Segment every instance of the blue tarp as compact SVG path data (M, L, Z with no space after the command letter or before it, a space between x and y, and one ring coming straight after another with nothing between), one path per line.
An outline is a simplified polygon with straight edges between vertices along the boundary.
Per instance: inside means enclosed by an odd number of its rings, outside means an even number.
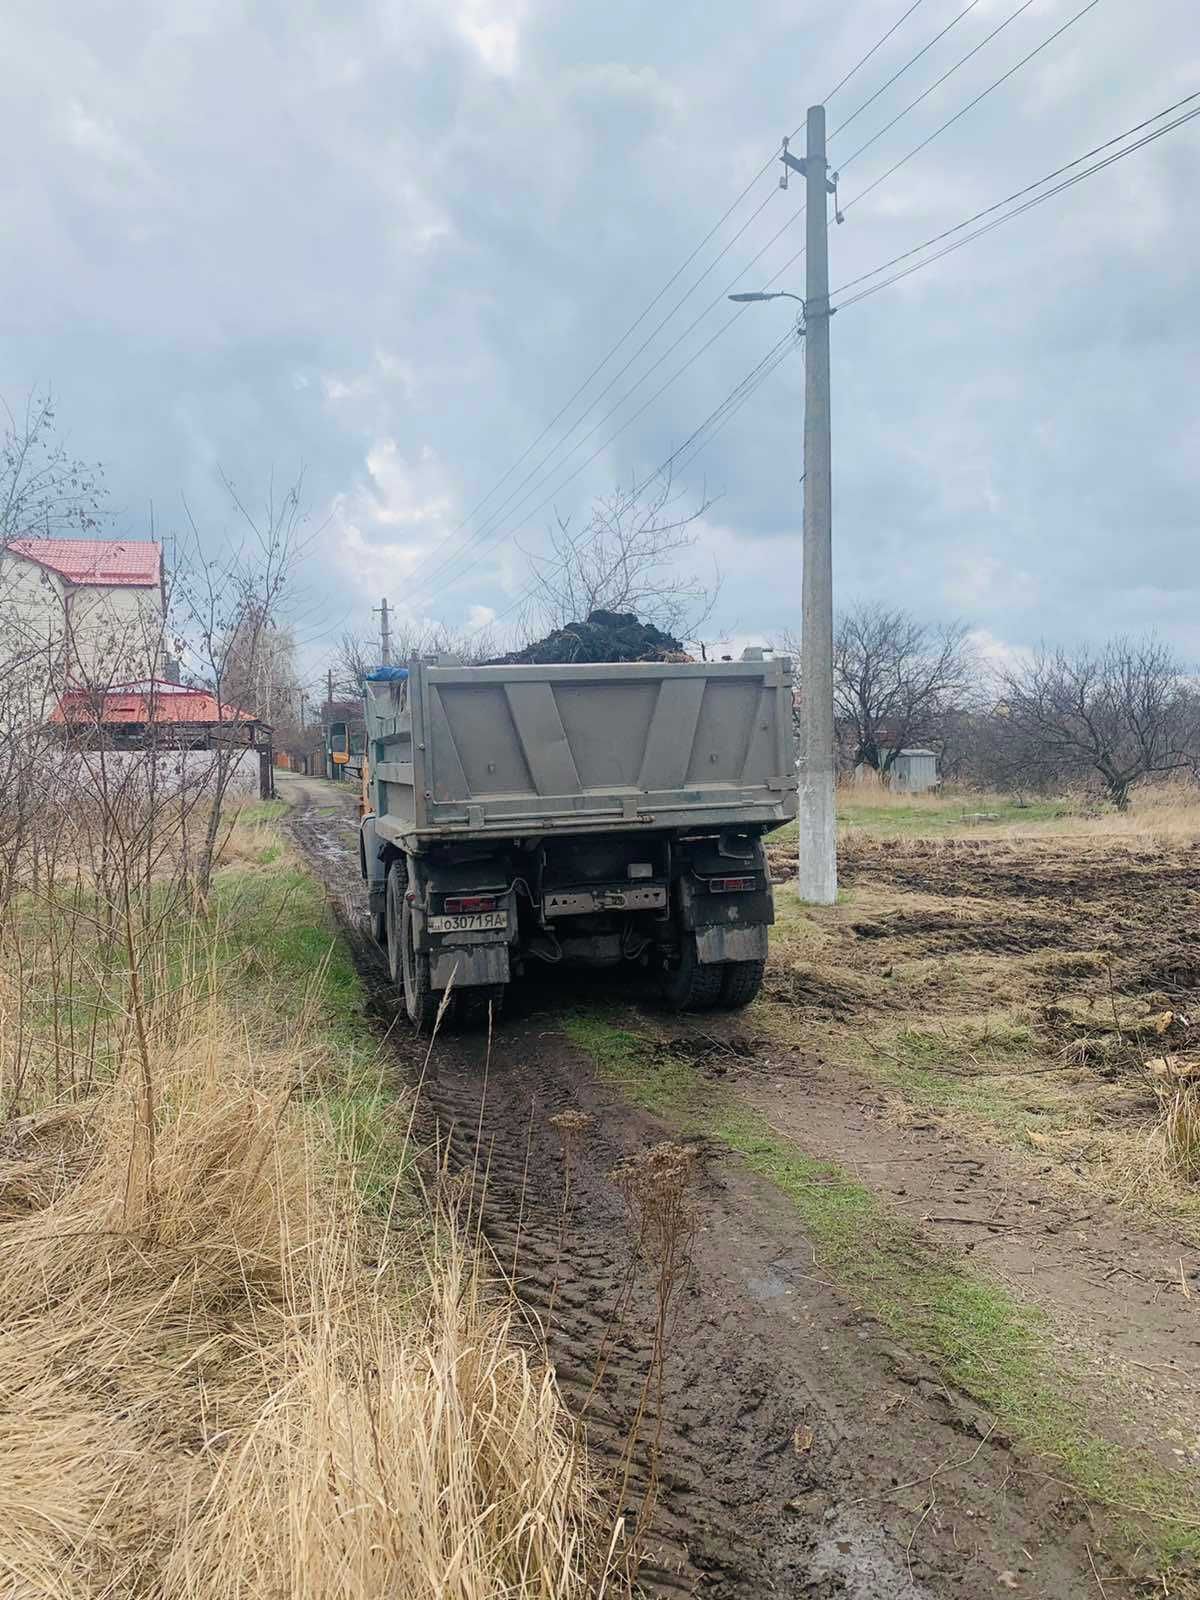
M400 666L382 666L367 674L365 681L370 682L393 682L406 680L409 675L409 668Z

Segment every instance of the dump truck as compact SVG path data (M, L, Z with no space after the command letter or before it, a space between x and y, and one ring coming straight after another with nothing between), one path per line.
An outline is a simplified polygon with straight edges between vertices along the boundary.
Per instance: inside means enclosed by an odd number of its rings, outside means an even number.
M413 1024L429 1030L448 989L460 1013L484 1015L535 968L577 964L618 968L654 980L664 1005L678 1011L744 1007L760 989L774 907L762 836L796 815L797 781L792 742L792 673L788 659L752 650L741 661L475 666L436 656L380 669L366 678L368 805L360 830L360 868L368 889L372 929Z

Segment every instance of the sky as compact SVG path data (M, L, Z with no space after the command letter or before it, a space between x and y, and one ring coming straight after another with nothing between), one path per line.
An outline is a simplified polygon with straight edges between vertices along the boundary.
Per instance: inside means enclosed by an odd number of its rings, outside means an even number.
M1200 88L1200 16L1194 0L1103 0L868 195L857 195L1078 11L1086 0L1035 0L861 155L861 146L1016 10L1019 0L980 0L888 88L882 86L970 2L923 0L839 91L830 90L900 18L912 0L715 0L686 6L615 0L90 0L10 0L0 25L7 76L0 111L7 224L0 254L0 394L15 408L31 388L51 386L71 448L106 465L114 535L185 534L186 506L212 548L235 535L222 474L252 503L302 471L313 541L294 618L312 671L344 630L367 633L383 594L401 619L511 623L552 515L583 527L593 500L651 476L790 331L794 302L730 306L723 294L765 285L804 292L802 184L778 188L780 137L802 128L807 107L825 97L844 222L829 234L834 290ZM969 626L987 655L1153 629L1200 663L1200 311L1197 307L1199 119L951 255L836 315L831 323L835 604L877 600ZM804 376L802 352L790 352L673 478L685 506L710 501L684 565L723 581L709 636L764 642L799 625Z

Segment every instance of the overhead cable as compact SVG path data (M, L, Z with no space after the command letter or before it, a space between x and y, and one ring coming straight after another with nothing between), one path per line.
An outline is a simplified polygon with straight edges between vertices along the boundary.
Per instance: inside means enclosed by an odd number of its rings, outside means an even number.
M589 430L571 446L568 457L580 449L612 418L643 384L693 332L710 312L725 299L728 293L767 252L805 209L802 205L715 298L699 314ZM552 491L551 498L570 482L614 440L645 412L653 401L659 397L745 313L744 305L729 317L703 345L688 358L639 410L618 427L590 456ZM523 506L540 491L564 462L564 458L522 497L517 490L487 518L468 545L490 539L499 531L500 519L508 515L525 515ZM425 583L431 583L466 554L468 546L462 546L426 575ZM767 288L801 258L805 249L802 245L767 282Z
M1191 110L1067 178L971 232L921 260L839 302L835 309L844 309L914 273L1033 208L1200 116L1200 106L1194 106ZM873 270L849 281L832 293L839 294L916 255L1045 184L1101 151L1126 140L1139 131L1200 97L1198 90L1161 112L1050 173L1011 195Z
M843 214L877 188L916 155L1007 81L1096 6L1101 0L1088 0L1084 6L1039 44L971 100L842 207ZM849 158L840 164L841 169L868 148L954 71L1032 4L1034 0L1023 0L1023 4L951 69Z
M618 505L615 514L620 515L657 479L661 479L681 464L689 464L717 435L782 362L803 345L794 327L771 348L697 428L661 463L634 486ZM536 580L518 595L510 605L489 620L489 624L502 619L533 596L539 586ZM563 570L568 563L567 557L545 576ZM686 462L681 462L682 454L694 445ZM580 544L592 542L585 538Z
M969 0L968 4L925 45L911 57L900 68L829 135L830 140L836 137L873 103L977 6L982 0Z

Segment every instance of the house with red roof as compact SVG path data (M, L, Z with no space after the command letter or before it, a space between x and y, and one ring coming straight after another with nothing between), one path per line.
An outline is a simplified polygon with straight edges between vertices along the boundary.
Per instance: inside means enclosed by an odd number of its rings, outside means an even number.
M135 759L143 762L150 751L157 768L160 795L180 783L211 785L220 770L228 793L258 793L262 799L272 796L272 728L249 712L223 701L207 689L148 678L124 684L70 688L60 696L49 720L67 746L76 750L103 749L122 759L120 752L141 752ZM219 764L211 754L215 750L225 753Z
M145 540L19 537L0 550L0 661L9 672L20 670L53 686L123 682L164 673L165 592L161 545Z

